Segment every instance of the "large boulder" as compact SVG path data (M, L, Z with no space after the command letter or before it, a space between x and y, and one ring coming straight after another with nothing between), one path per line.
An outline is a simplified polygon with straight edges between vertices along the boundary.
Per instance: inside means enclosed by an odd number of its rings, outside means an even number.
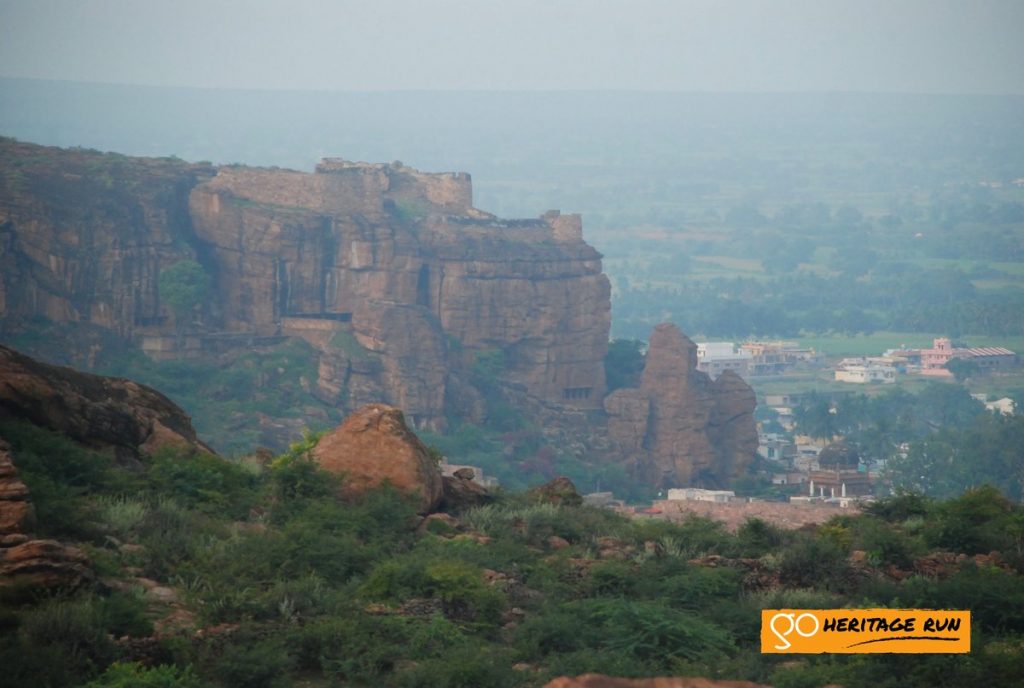
M60 433L92 449L111 451L119 458L137 458L140 452L152 452L168 444L211 452L197 437L188 415L165 396L151 388L126 379L99 376L37 361L7 347L0 346L0 417L14 417Z
M531 488L527 493L528 497L537 502L553 504L559 506L579 506L583 504L583 499L570 479L563 476L559 476L541 485Z
M49 539L29 539L26 535L21 538L7 538L5 542L0 544L0 589L7 587L16 587L26 595L29 591L48 590L52 591L74 589L93 580L94 576L88 557L79 548ZM1 544L10 544L7 548Z
M474 473L472 469L458 469L452 476L443 476L443 493L442 508L451 511L462 511L487 504L495 499L492 493L474 480Z
M344 493L349 496L357 496L387 483L398 490L417 497L419 513L428 513L436 509L442 498L443 486L440 468L430 455L426 447L408 427L401 410L382 404L370 404L357 410L347 417L338 428L323 437L313 451L314 458L321 467L342 477Z

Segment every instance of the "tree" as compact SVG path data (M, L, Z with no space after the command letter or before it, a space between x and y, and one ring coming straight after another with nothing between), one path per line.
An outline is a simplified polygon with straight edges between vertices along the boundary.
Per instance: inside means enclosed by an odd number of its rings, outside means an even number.
M643 341L634 339L614 339L609 345L604 362L608 392L621 388L638 386L644 365Z
M183 260L160 272L159 287L161 298L169 305L178 321L187 321L195 308L208 296L210 288L210 279L202 265L192 260Z
M969 378L975 375L980 371L980 367L978 363L970 359L956 358L952 358L943 366L953 374L957 382L963 383Z
M830 440L837 432L837 418L827 398L816 394L811 394L805 399L804 403L795 410L795 420L798 431L813 438L818 439Z
M191 260L183 260L160 272L158 284L161 296L174 313L178 349L182 346L184 333L190 323L195 308L207 298L210 288L210 279L204 268L198 262Z

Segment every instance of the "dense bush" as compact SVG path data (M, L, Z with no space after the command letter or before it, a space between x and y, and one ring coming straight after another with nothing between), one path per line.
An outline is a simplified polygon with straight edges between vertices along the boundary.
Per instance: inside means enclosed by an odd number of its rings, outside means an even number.
M115 638L148 636L164 609L131 592L82 592L0 607L0 656L6 685L199 688L207 686L362 685L398 686L535 686L557 675L594 671L623 676L694 674L803 687L836 680L851 688L873 685L971 684L991 666L991 686L1020 684L1024 593L1021 574L1024 510L989 488L974 489L951 501L933 501L908 492L872 505L867 514L840 516L817 528L789 532L752 519L731 535L721 524L698 517L675 523L510 496L460 515L460 523L421 531L412 500L387 487L347 501L339 496L339 481L307 459L313 436L258 471L208 456L164 453L145 461L142 475L127 478L117 466L49 436L15 428L18 446L33 454L27 470L71 495L62 538L80 532L103 577L130 583L139 573L176 588L180 599L210 633L165 637L153 651L164 666L142 668ZM916 657L898 665L884 658L803 658L787 663L758 653L761 608L830 608L875 606L971 609L979 636L972 656ZM938 549L967 555L998 550L1001 555L976 559L934 558L950 563L940 577L914 575L920 557ZM857 549L867 555L852 564Z

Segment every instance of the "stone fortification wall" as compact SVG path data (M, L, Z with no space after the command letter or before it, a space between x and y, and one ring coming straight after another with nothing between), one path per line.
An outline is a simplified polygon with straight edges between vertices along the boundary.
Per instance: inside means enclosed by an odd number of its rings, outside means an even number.
M654 503L653 508L661 512L659 516L671 520L682 520L689 516L700 516L725 523L728 529L734 531L750 518L757 518L773 525L785 528L799 528L807 525L824 523L834 516L842 514L856 514L859 510L853 506L844 508L827 504L803 504L783 502L753 502L737 501L722 503L674 500L659 500Z
M548 403L598 409L605 390L603 363L610 323L610 286L601 269L601 255L582 240L580 217L552 212L537 220L503 221L471 208L470 176L457 174L426 174L398 165L367 165L326 159L315 174L230 167L192 191L190 209L197 236L211 248L226 329L272 333L289 317L348 318L360 347L380 356L379 382L388 402L404 408L413 424L433 426L443 421L450 367L446 339L453 339L470 350L503 350L508 366L502 377ZM328 369L344 368L337 360Z
M331 174L311 174L297 171L242 167L221 167L216 177L203 185L205 194L230 195L252 202L325 213L359 214L378 217L383 213L383 202L389 186L389 177L383 170L370 167L350 167Z
M386 164L375 164L352 162L337 158L325 158L316 166L316 173L330 177L341 177L354 174L383 175L386 179L384 191L391 201L422 208L429 207L455 214L464 214L472 209L472 189L471 176L466 173L425 173L397 162Z

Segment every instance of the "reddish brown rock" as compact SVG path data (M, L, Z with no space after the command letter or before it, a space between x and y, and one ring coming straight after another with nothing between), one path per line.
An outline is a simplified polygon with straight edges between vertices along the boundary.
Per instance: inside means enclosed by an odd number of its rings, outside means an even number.
M29 492L27 487L17 475L17 471L11 459L8 445L0 438L0 537L27 532L31 530L34 525L35 517L33 506L29 498ZM11 539L12 544L21 544ZM0 540L0 547L5 546Z
M77 588L93 579L88 557L78 548L63 544L55 540L29 540L20 544L0 550L0 588L10 586L33 590L45 589L52 590Z
M158 358L207 354L250 337L298 336L320 351L318 378L310 387L320 399L349 409L383 400L403 409L412 426L440 429L451 412L480 421L483 411L464 367L474 354L502 351L505 365L498 377L538 404L571 409L600 409L605 387L603 366L610 321L610 288L598 252L583 241L580 217L552 211L537 219L505 221L473 208L469 174L426 174L400 164L365 164L325 158L313 173L234 166L223 168L35 146L0 138L0 165L19 170L19 184L0 184L0 318L23 327L38 315L57 323L89 324L111 331ZM159 272L184 259L201 261L213 283L210 298L181 323L160 296Z
M568 506L580 506L583 500L572 481L568 477L561 476L541 485L530 489L526 494L532 499L539 502Z
M635 679L617 678L594 674L586 674L575 678L565 677L559 677L546 684L543 688L768 688L767 686L746 681L716 680L699 677L666 677Z
M442 507L447 510L454 511L462 511L467 509L484 505L494 500L494 496L483 486L473 480L474 472L470 469L459 469L452 477L443 476L443 494ZM466 473L470 474L467 478Z
M213 168L207 164L192 165L176 159L137 158L82 149L58 149L0 138L0 169L19 170L20 184L0 183L0 317L19 320L42 316L53 322L89 323L125 336L173 325L162 321L168 314L160 302L158 282L160 270L178 261L196 258L188 234L187 200L190 189L201 179L213 175ZM59 342L62 347L74 349L78 342Z
M437 507L442 497L442 478L439 466L430 456L426 447L408 427L400 410L383 404L371 404L359 409L346 418L340 426L322 438L313 451L314 458L324 469L342 476L344 493L350 496L358 496L387 482L397 490L417 496L419 513L429 513Z
M657 326L651 335L640 387L617 391L606 398L604 406L608 419L608 434L618 454L636 466L638 473L660 488L694 485L721 488L732 478L743 473L753 461L757 445L756 427L753 416L756 400L752 389L736 375L727 370L716 382L697 369L696 345L673 325L666 323Z
M90 448L112 451L120 457L137 457L140 452L151 452L166 445L176 445L195 450L212 451L198 440L188 416L170 400L155 390L126 379L103 377L39 362L6 347L0 345L0 415L22 419L60 433Z

